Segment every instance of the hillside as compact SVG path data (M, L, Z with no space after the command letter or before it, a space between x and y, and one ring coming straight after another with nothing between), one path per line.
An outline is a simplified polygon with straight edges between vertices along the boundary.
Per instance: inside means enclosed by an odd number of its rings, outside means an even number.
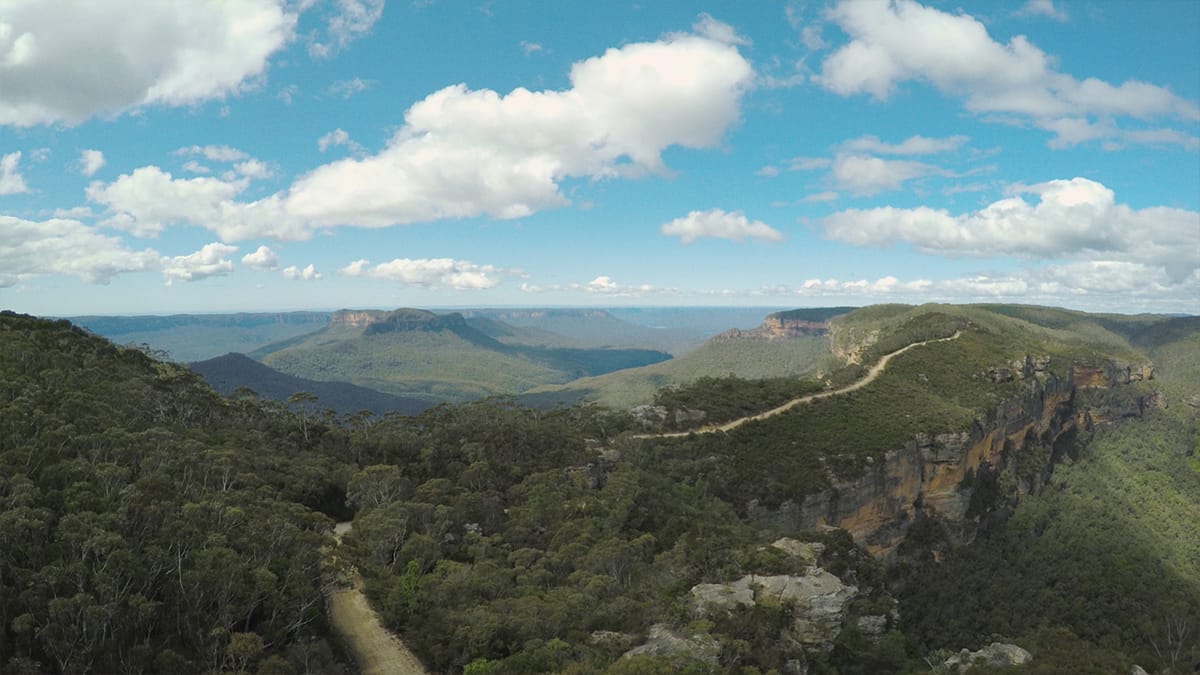
M328 581L321 564L321 548L331 542L332 514L344 514L344 480L339 488L338 440L328 427L285 413L219 398L185 367L153 360L137 349L119 347L68 324L0 312L0 587L0 668L10 673L100 673L303 672L339 672L344 666L326 628L324 595Z
M232 353L187 365L201 375L210 387L222 395L229 396L244 388L250 390L261 398L287 404L289 398L298 393L314 394L316 400L305 404L319 410L330 409L339 416L352 415L364 409L380 416L390 413L413 415L429 406L425 403L388 394L343 382L325 382L294 377L275 370L242 354Z
M652 402L660 388L686 386L702 378L723 378L731 375L742 379L792 378L814 374L827 360L828 353L826 320L847 312L852 308L823 308L769 314L754 330L729 329L700 346L669 361L592 377L585 377L565 384L536 387L521 398L526 404L544 406L590 401L621 410Z
M245 353L274 342L317 330L326 325L329 317L328 312L293 312L287 313L191 314L164 316L82 316L69 319L74 323L119 344L147 345L153 350L165 352L170 359L179 362L200 361L231 352Z
M921 673L968 650L1021 656L1027 664L977 667L969 672L1068 673L1190 672L1200 660L1200 537L1200 318L1092 315L1049 308L930 305L870 307L828 319L826 336L776 337L830 341L825 379L776 378L769 383L720 377L671 391L694 405L732 404L721 415L752 413L774 398L818 388L821 395L767 418L684 437L648 434L632 415L593 405L541 411L496 398L338 425L310 411L216 396L192 371L59 323L0 313L0 537L0 664L5 672L344 672L346 660L329 630L325 598L356 567L375 613L436 673ZM364 339L449 333L476 347L499 339L463 330L464 322L403 311ZM337 329L359 339L380 315L346 315ZM331 558L333 518L354 523Z
M249 354L272 368L299 377L316 380L341 380L381 391L433 403L466 400L500 394L516 394L545 383L560 382L665 360L669 354L645 349L593 349L527 343L534 340L524 329L508 329L494 321L478 327L457 313L439 315L421 310L405 309L392 312L343 310L334 314L326 329L271 345Z

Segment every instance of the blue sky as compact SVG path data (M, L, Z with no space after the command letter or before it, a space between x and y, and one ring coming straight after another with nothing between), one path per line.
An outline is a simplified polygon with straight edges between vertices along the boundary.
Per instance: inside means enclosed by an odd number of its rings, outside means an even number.
M1191 0L976 2L595 2L308 0L170 3L0 0L0 307L43 315L160 313L403 306L715 305L808 306L886 302L1029 302L1092 310L1200 312L1200 4Z

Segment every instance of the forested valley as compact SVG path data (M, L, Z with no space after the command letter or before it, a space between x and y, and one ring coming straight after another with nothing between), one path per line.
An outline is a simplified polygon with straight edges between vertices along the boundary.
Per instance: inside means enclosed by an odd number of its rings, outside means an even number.
M330 627L325 598L345 572L329 563L335 522L354 520L344 545L384 623L401 635L432 673L926 673L962 649L1013 641L1033 654L1026 666L978 665L969 672L1128 673L1135 663L1152 672L1192 672L1200 662L1200 538L1190 517L1200 506L1199 435L1200 333L1193 324L1146 339L1158 359L1162 394L1171 404L1099 430L1066 450L1043 489L1013 502L1022 472L1002 466L971 479L979 532L968 545L955 540L943 523L917 515L895 557L873 557L842 528L808 528L760 514L864 473L913 432L954 432L1017 391L1015 380L980 378L981 364L1042 339L990 314L931 315L884 334L864 356L867 361L917 339L967 333L940 352L914 352L877 386L738 433L646 440L633 415L589 404L538 411L502 397L432 408L416 416L335 415L303 395L282 406L244 392L221 398L186 368L104 340L70 325L5 312L0 321L0 673L353 673L357 666ZM819 571L855 589L839 609L836 627L811 640L801 635L802 607L779 597L722 607L698 603L693 588L753 575L815 578ZM722 420L825 386L815 381L750 383L716 377L661 396L660 404L712 408ZM1098 359L1094 338L1086 351L1058 328L1047 372L1081 355ZM1094 395L1095 409L1125 409L1133 395ZM831 376L852 379L862 370L854 365Z

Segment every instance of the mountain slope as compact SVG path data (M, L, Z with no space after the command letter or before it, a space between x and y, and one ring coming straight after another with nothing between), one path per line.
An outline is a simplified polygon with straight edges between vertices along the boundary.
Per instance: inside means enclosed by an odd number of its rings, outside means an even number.
M518 331L505 331L502 325L487 324L488 333L470 324L462 315L455 313L440 315L420 310L403 309L394 312L342 311L335 314L325 329L257 350L250 355L283 372L312 380L342 380L381 391L430 402L461 401L490 395L519 393L544 383L569 381L576 378L666 360L670 355L650 350L632 349L593 349L507 344L491 334L511 338Z
M190 368L201 375L216 392L228 396L243 388L250 389L262 398L284 403L294 394L305 392L315 395L318 399L311 405L318 409L331 409L341 417L366 409L380 416L393 412L408 415L417 414L429 405L421 401L404 398L347 383L310 380L295 377L275 370L242 354L231 353L218 357L189 364Z
M806 376L815 373L828 356L825 321L852 308L822 308L769 314L758 328L750 330L731 329L700 346L669 361L577 380L565 384L537 387L521 398L530 405L550 406L558 404L571 404L585 400L620 409L651 402L662 387L686 385L705 377L718 378L732 375L746 379Z

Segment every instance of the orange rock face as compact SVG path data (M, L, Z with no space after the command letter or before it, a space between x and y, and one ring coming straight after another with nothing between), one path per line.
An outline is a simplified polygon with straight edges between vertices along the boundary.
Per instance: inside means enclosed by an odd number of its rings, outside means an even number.
M1075 390L1090 387L1108 387L1152 377L1151 366L1128 367L1115 364L1108 366L1082 366L1073 368L1065 381L1043 375L1027 378L1027 393L995 410L986 422L978 420L968 432L931 435L922 434L890 453L856 480L836 483L829 490L805 497L802 502L783 506L779 513L801 529L836 527L845 529L872 554L885 557L892 555L918 514L938 519L958 541L970 541L979 525L976 516L966 517L974 490L973 479L985 471L993 474L1017 468L1025 478L1010 482L1010 493L1003 497L1013 503L1027 492L1039 490L1052 469L1055 441L1067 434L1118 418L1108 411L1075 410ZM1157 402L1156 394L1139 401L1136 412ZM1017 460L1017 449L1037 450L1021 455L1026 459ZM1043 465L1029 466L1031 456ZM1025 466L1015 467L1017 461L1025 461Z

